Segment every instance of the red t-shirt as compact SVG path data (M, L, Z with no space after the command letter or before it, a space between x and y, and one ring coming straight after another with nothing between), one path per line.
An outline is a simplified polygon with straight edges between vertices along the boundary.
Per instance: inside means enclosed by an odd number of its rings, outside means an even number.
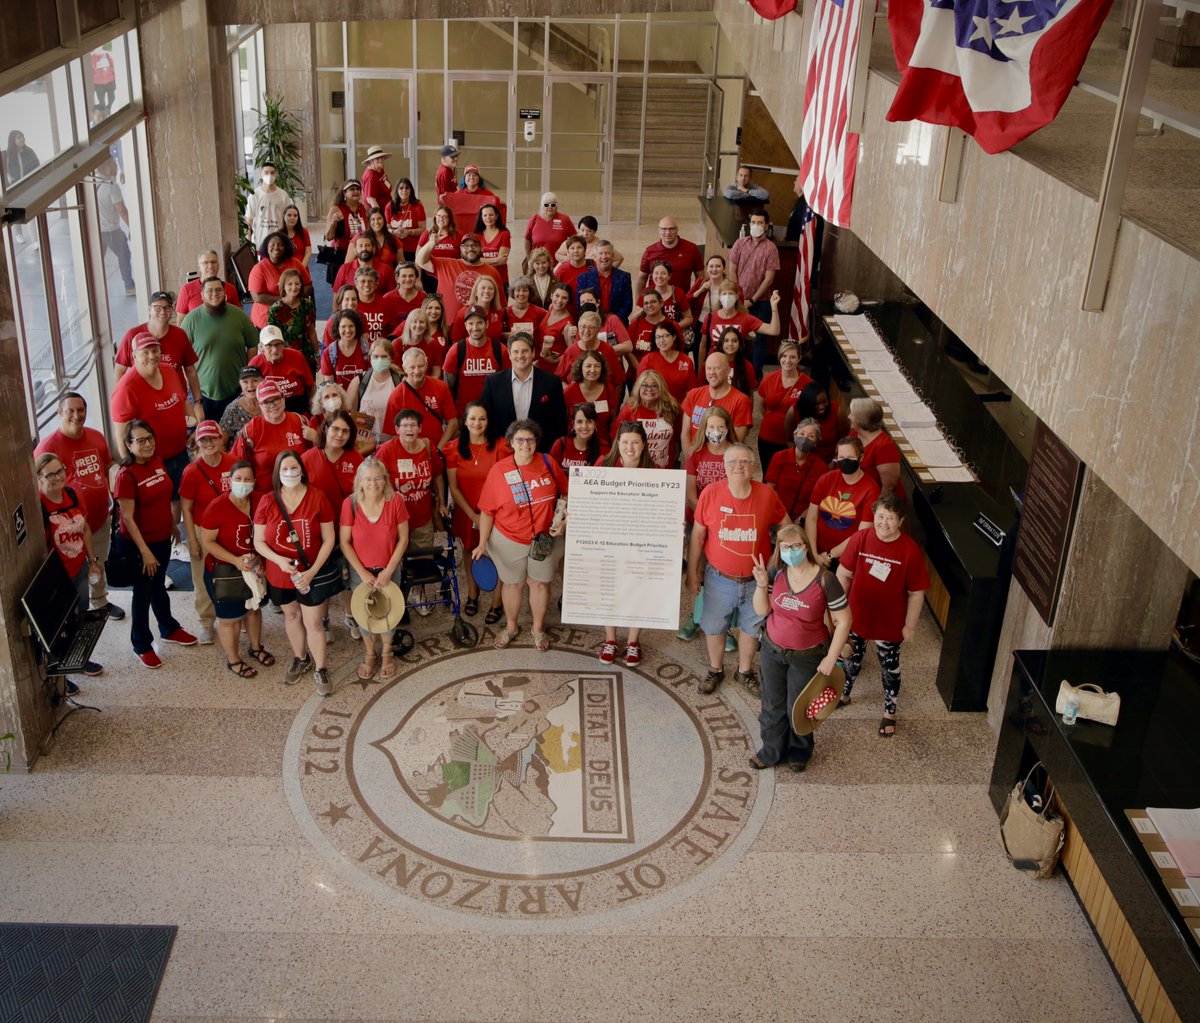
M539 452L528 465L519 467L511 456L497 463L488 474L480 499L479 510L493 516L495 529L515 543L526 545L531 543L535 533L547 531L552 523L557 497L567 492L567 479L558 463Z
M176 312L181 318L189 312L203 304L201 281L197 279L186 282L182 287L177 295L175 307ZM227 304L241 307L241 298L237 288L234 284L225 281L224 286Z
M486 339L482 347L476 347L467 341L457 342L450 347L442 363L443 373L448 377L453 375L455 379L455 402L458 415L463 416L467 403L480 399L487 378L497 371L507 368L511 365L506 347Z
M455 168L443 164L438 167L435 177L435 188L439 201L447 194L457 191L457 181Z
M633 321L628 329L630 336L633 341L633 353L635 358L639 359L643 358L651 352L657 350L654 341L654 332L659 325L670 321L666 318L652 322L643 316Z
M249 364L260 369L265 379L275 380L286 399L301 398L313 387L314 379L310 366L302 353L297 350L284 347L281 352L280 360L274 363L270 362L265 354L260 354L251 359Z
M473 510L477 509L480 496L488 474L496 463L510 456L512 452L507 442L501 437L490 451L485 444L470 444L471 458L465 458L460 454L457 438L441 448L446 472L455 471L457 487Z
M349 355L341 349L339 343L335 342L322 350L319 371L323 377L331 377L344 389L348 389L352 381L358 378L370 368L368 349L364 343L358 343Z
M73 439L56 430L40 442L34 452L35 458L45 453L53 453L59 458L67 472L66 485L74 489L85 512L89 528L95 531L103 525L111 505L107 477L107 470L113 459L106 440L102 434L85 426L79 439Z
M363 172L361 177L362 195L364 201L370 198L374 199L376 204L381 210L385 209L389 201L392 186L386 172L367 167Z
M566 261L558 263L554 269L553 274L557 279L571 288L572 295L577 298L578 290L578 280L581 275L591 269L593 265L589 259L581 266L577 267Z
M156 455L144 464L134 463L119 470L115 482L114 494L117 499L134 499L134 521L141 532L143 540L148 543L166 540L172 535L174 518L171 507L171 500L174 495L174 488L160 457ZM129 537L126 521L122 515L120 529L123 536Z
M576 228L569 217L561 213L556 213L548 220L542 217L540 213L534 213L527 223L524 237L530 244L531 248L545 247L552 259L568 238L576 234Z
M840 470L832 469L817 480L809 503L818 506L816 523L818 552L827 552L852 536L862 522L871 522L873 517L871 506L880 493L879 485L865 473L855 484L846 484Z
M418 288L412 298L406 298L396 289L389 291L385 296L385 301L390 310L389 319L396 324L397 331L403 326L403 322L412 311L420 309L426 296L425 292Z
M561 364L561 359L569 347L564 335L568 327L574 325L574 317L569 313L551 323L549 311L546 310L534 336L535 349L537 353L536 365L540 368L558 374ZM544 357L542 353L546 336L552 338L551 352L559 357L559 361L552 361Z
M149 424L156 438L156 454L164 460L174 457L185 450L187 442L187 402L186 389L179 374L168 366L160 365L162 387L156 391L135 369L125 373L114 388L110 405L113 422L126 423L134 419L142 419Z
M840 411L838 403L829 398L827 412L824 418L818 420L820 431L820 438L814 453L827 462L832 462L836 452L837 442L840 438L841 423L840 418Z
M411 527L416 528L431 522L433 517L433 499L431 490L434 477L443 473L443 463L440 454L431 446L423 444L416 453L406 450L398 437L385 443L378 449L377 456L386 468L395 491L402 497L407 509Z
M511 333L521 332L528 333L533 337L536 349L539 353L544 335L542 327L547 315L546 310L532 304L522 313L516 312L511 305L506 309ZM561 322L563 326L571 322L569 318Z
M797 465L795 448L788 448L774 455L764 475L764 482L774 485L790 517L797 521L806 513L817 481L828 471L829 466L810 451L803 465Z
M683 412L690 420L693 432L698 429L705 412L714 405L724 408L732 418L735 428L750 427L753 421L753 412L750 400L744 393L732 388L721 398L713 398L709 384L699 386L688 392L683 402Z
M912 537L902 533L895 541L882 542L873 526L854 534L838 563L853 574L849 596L853 633L866 639L893 642L902 642L909 593L927 590L930 584L921 550Z
M599 441L599 453L596 459L589 459L586 451L581 451L576 447L572 436L560 437L553 444L550 452L551 458L557 462L563 470L569 485L570 471L572 467L578 466L582 467L595 465L600 460L607 456L611 448L609 442L604 438L600 436L597 430L597 437Z
M161 364L179 371L181 376L184 368L194 365L198 362L198 358L186 333L179 326L168 325L165 335L160 340ZM140 334L149 332L147 323L142 323L127 331L119 344L115 358L115 363L128 368L133 366L132 340Z
M508 328L505 310L489 309L487 313L487 325L485 331L485 336L490 339L503 342ZM453 320L450 329L450 340L454 342L465 340L467 336L464 317L466 312L465 308L460 310Z
M593 350L598 352L605 360L609 367L609 384L614 385L624 381L625 373L622 358L608 342L602 340L597 342L597 348ZM563 381L567 382L571 380L571 370L575 362L584 355L585 351L577 341L565 350L554 370Z
M695 522L707 529L704 550L709 563L720 572L735 577L751 577L753 572L753 557L756 553L765 560L771 555L770 526L785 521L786 512L776 493L764 484L752 481L750 494L743 499L734 498L727 480L711 484L701 495L695 511Z
M637 371L639 375L648 370L653 370L663 377L670 393L675 400L682 404L688 392L696 387L696 374L694 364L689 356L679 353L673 363L669 361L656 349L643 357L639 363Z
M260 259L250 273L247 285L248 290L252 293L264 293L279 298L279 280L284 270L295 269L300 273L304 286L312 285L311 278L307 269L297 258L291 257L277 267L269 258ZM267 324L269 304L254 302L251 312L251 321L259 330Z
M253 417L243 428L230 451L238 459L249 459L255 466L255 493L265 494L272 489L272 475L276 458L281 452L289 449L301 454L309 445L303 436L303 421L297 413L287 413L280 424L271 424L261 415Z
M273 494L266 495L257 504L254 514L254 524L264 526L264 539L270 549L281 556L298 562L300 571L306 570L297 552L302 549L309 566L313 565L322 545L321 524L335 522L335 515L324 494L316 487L308 486L296 509L288 513L295 535L295 541L291 537L287 522ZM266 560L266 574L268 583L282 589L294 589L290 572L285 572L272 561Z
M422 203L403 204L397 207L390 202L386 205L385 214L388 227L393 233L397 233L401 230L410 230L426 220L426 212ZM414 238L408 237L399 240L407 257L411 259L418 247Z
M657 468L674 468L678 460L681 419L677 418L674 424L660 417L656 412L639 405L632 409L627 405L623 405L614 425L613 432L615 437L617 426L622 421L640 421L647 435L647 448L653 466Z
M391 337L397 325L395 307L387 296L377 292L375 298L368 303L360 298L355 310L363 320L364 326L363 336L369 344L379 340Z
M605 386L604 392L594 403L597 412L596 431L603 441L607 441L612 437L614 418L619 413L619 401L616 390L610 384ZM565 388L564 399L567 410L567 428L572 431L575 411L579 405L589 400L584 396L581 385L577 383L571 383Z
M431 252L431 257L457 258L460 250L459 236L457 232L442 238L436 242ZM429 239L431 233L425 229L418 239L417 249L423 247Z
M387 566L398 542L398 526L410 519L404 499L398 494L393 494L391 498L385 501L379 518L373 522L360 507L356 507L352 497L348 496L341 502L339 525L351 527L351 545L363 566L369 569L379 569Z
M482 231L478 233L481 245L481 258L486 259L498 258L502 248L512 249L511 233L507 230L500 230L491 241L487 240ZM509 273L507 264L493 266L500 275L503 284L507 285L509 281Z
M900 465L901 455L898 447L886 431L883 431L869 443L865 445L859 467L883 487L878 468L879 465L893 464ZM894 491L901 498L907 497L902 477L897 480Z
M686 293L690 287L693 274L700 275L704 270L704 261L699 249L694 243L680 237L675 248L665 248L661 241L656 242L647 247L642 256L640 267L641 272L648 276L654 262L661 260L667 263L671 268L671 282Z
M40 494L42 506L50 518L45 527L46 542L58 553L69 578L74 579L86 565L87 555L84 540L87 525L81 497L76 493L76 501L64 490L63 501L54 504L44 493Z
M230 497L226 494L209 502L196 520L199 527L216 531L216 542L231 553L239 557L254 553L252 520L258 503L261 499L260 495L252 494L250 498L250 514L246 515L231 502ZM211 573L215 570L216 560L210 555L205 556L205 567Z
M310 448L302 454L301 459L308 475L309 485L317 487L326 497L332 509L340 508L343 500L353 494L355 475L364 457L352 448L343 451L336 462L331 462L322 450L315 448Z
M438 289L444 300L446 317L452 322L462 307L468 303L475 281L481 276L490 276L496 283L498 291L503 296L503 289L499 274L494 267L483 263L469 264L459 258L450 258L434 255L430 258L438 281Z
M696 477L697 495L701 495L709 485L726 479L726 474L724 466L724 454L715 454L711 452L706 442L690 454L686 461L686 469L687 475Z
M386 258L376 254L366 266L375 270L378 278L377 283L377 295L385 295L395 289L396 285L395 278L394 259L389 263ZM339 268L332 286L332 290L335 295L342 286L355 284L355 276L361 264L355 256Z
M821 569L803 590L796 592L791 591L786 570L778 572L772 587L770 597L771 611L766 620L766 634L776 645L786 650L803 650L828 642L831 637L825 623L825 610L840 611L847 607L847 598L834 573Z
M179 498L193 501L193 521L198 523L204 510L211 502L230 490L230 474L232 466L237 460L231 453L221 452L218 466L212 467L199 458L187 466L182 475L179 490Z
M402 409L413 408L422 413L420 436L429 440L436 447L441 441L446 423L457 416L453 395L444 380L426 376L419 390L403 380L392 391L386 407L385 416L386 433L393 433L395 428L395 417Z
M732 317L725 319L718 313L705 317L702 322L708 333L709 343L708 351L712 352L716 347L722 334L726 329L733 328L738 332L744 347L750 335L758 331L765 322L746 312L738 312Z
M788 411L793 408L800 393L813 380L803 373L799 374L796 383L790 388L783 388L781 371L775 371L765 375L757 388L757 393L764 403L764 414L759 426L759 438L768 443L778 445L785 445L791 442L785 431L785 418ZM748 371L752 372L752 367L747 366Z

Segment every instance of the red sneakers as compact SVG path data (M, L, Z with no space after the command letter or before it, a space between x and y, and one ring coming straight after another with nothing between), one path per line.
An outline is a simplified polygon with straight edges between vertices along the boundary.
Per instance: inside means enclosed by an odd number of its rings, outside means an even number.
M642 653L640 643L636 642L632 642L627 645L625 656L625 663L629 666L634 666L640 664L642 657Z
M181 628L177 628L167 636L163 637L163 642L186 646L196 645L198 641L196 637Z
M605 664L613 664L617 653L617 645L615 642L607 641L602 646L599 655L599 660Z
M151 669L157 669L161 667L162 662L155 651L152 649L136 655L144 666Z

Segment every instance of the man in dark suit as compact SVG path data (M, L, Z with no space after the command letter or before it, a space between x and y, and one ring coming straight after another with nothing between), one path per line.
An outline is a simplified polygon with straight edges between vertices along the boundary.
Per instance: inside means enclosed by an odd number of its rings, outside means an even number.
M584 271L577 280L576 301L580 290L591 287L598 290L604 310L617 316L623 323L628 324L633 305L632 279L629 273L613 266L614 251L611 241L601 240L595 246L595 267Z
M526 418L538 424L543 434L538 449L547 453L554 441L565 434L567 414L562 383L555 375L534 365L536 353L533 338L526 332L514 332L508 342L511 367L494 373L485 382L481 398L488 410L491 428L495 435L502 435L513 421Z

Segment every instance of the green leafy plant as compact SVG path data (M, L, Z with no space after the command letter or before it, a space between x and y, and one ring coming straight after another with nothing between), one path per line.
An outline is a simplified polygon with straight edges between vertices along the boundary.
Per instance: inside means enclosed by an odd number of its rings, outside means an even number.
M257 110L259 121L253 135L255 167L260 167L266 162L274 163L278 172L277 185L293 197L304 192L305 187L300 175L301 145L304 138L298 117L284 106L282 97L265 95L263 110Z
M237 206L237 216L239 235L239 243L246 243L250 238L250 229L246 222L246 209L249 196L253 193L254 184L248 177L241 175L235 175L234 183Z

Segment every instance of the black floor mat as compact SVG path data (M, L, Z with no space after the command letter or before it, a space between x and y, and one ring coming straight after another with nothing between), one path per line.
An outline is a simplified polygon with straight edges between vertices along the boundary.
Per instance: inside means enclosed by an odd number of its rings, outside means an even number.
M0 1020L27 1023L123 1023L149 1021L177 928L168 926L69 925L0 923Z

